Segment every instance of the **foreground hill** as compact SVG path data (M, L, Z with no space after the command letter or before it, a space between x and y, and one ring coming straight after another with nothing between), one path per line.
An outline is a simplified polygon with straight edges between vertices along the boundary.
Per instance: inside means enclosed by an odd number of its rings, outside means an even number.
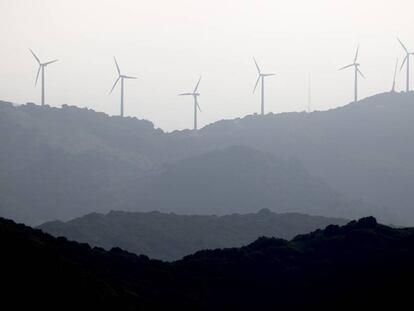
M190 310L265 310L283 309L302 310L363 309L370 310L387 308L396 309L406 307L411 300L411 282L414 276L414 229L394 229L377 224L374 218L365 218L342 227L332 225L307 235L298 236L289 242L281 239L261 238L242 248L202 251L172 263L164 263L128 253L118 248L107 251L61 238L57 239L41 232L0 218L0 242L2 249L0 260L0 270L3 285L2 304L19 309L26 308L48 310L81 310L89 309L112 310L163 310L167 309Z
M278 212L285 211L281 202L290 202L290 212L314 212L301 202L301 197L312 198L317 187L303 187L296 174L301 166L315 181L329 186L333 191L325 190L326 198L320 196L313 202L322 201L331 202L335 191L340 194L335 200L342 206L348 206L349 200L358 200L355 205L361 214L325 214L329 209L327 205L320 205L321 215L351 218L371 214L388 223L409 224L414 223L414 213L411 207L414 200L412 188L414 177L414 146L411 142L414 132L414 93L387 93L374 96L353 104L323 112L270 114L264 116L252 115L241 119L220 121L205 127L195 135L191 131L162 132L149 122L132 118L111 117L90 110L71 107L54 108L29 105L14 107L6 102L0 105L0 215L34 224L55 219L69 219L92 212L107 212L111 210L124 210L143 211L156 210L192 213L232 213L237 203L220 200L214 205L207 205L191 196L196 192L193 186L192 192L182 191L177 194L156 192L148 183L161 186L163 191L176 187L181 190L191 180L186 174L191 170L186 165L202 160L204 155L225 157L221 151L236 146L245 146L262 154L270 154L276 161L273 166L278 167L294 162L299 164L285 172L293 176L273 176L271 181L279 186L287 181L293 187L282 189L288 199L271 197L273 205L251 206L248 211L253 212L266 207ZM239 174L233 174L234 179L226 179L228 191L242 190L250 186L247 179L236 179L245 174L249 164L237 168ZM266 180L256 179L256 185L251 187L252 201L264 200L267 189ZM207 173L194 182L205 189L205 197L211 187L214 191L216 178L209 178ZM160 183L156 176L182 176L179 185ZM202 172L208 172L212 161L198 169ZM175 200L171 205L165 204L164 196ZM297 201L291 195L299 188ZM237 158L228 160L237 163L245 163ZM211 167L212 172L218 172L218 167ZM209 182L201 185L204 176ZM148 193L147 189L151 189L148 196L136 194ZM266 168L267 162L257 170ZM210 196L209 204L216 197ZM251 180L259 177L252 175Z
M254 214L236 214L225 216L190 216L171 214L164 214L157 212L142 213L112 212L105 215L99 214L92 214L66 222L56 221L43 224L38 228L57 237L62 236L74 241L83 242L108 249L119 247L135 254L144 254L152 258L166 260L176 260L202 249L210 249L230 247L239 247L247 244L262 236L290 239L299 234L306 233L331 224L343 225L347 222L343 219L329 218L303 215L299 214L275 214L266 209Z

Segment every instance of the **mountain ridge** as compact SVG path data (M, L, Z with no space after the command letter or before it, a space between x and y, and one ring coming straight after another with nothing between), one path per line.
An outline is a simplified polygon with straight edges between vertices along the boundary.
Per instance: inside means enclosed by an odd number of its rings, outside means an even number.
M202 249L212 249L228 247L238 247L248 244L260 236L275 237L289 239L301 233L306 233L331 224L343 225L348 221L343 219L311 216L296 213L276 214L267 209L262 209L256 213L246 214L235 214L222 216L210 215L178 215L174 213L166 214L158 212L134 212L112 211L106 214L93 213L66 222L58 221L48 222L38 227L40 229L57 237L62 236L72 240L107 249L118 247L139 255L144 254L151 258L165 260L176 260Z
M2 146L0 172L7 182L0 183L0 191L5 203L0 205L7 213L1 215L10 217L27 215L25 221L38 224L47 220L40 210L61 210L63 219L95 211L108 211L115 208L122 209L123 199L121 182L130 183L146 176L147 172L157 170L165 164L169 164L235 145L244 146L274 155L277 159L297 159L315 179L320 180L342 196L358 202L360 199L369 205L378 206L378 211L371 214L388 223L406 225L414 222L414 213L410 207L414 199L414 194L407 185L414 184L414 166L411 160L414 156L414 148L410 142L414 129L410 118L414 113L414 95L410 93L384 93L367 98L357 103L323 112L271 114L263 116L247 116L241 119L217 122L200 130L197 135L190 131L176 131L169 133L154 128L152 123L131 118L110 117L84 109L65 106L61 109L30 105L15 107L4 104L0 105L0 142ZM14 177L26 168L24 180L32 180L32 185L46 171L56 171L52 164L60 162L52 158L62 158L77 171L85 175L84 179L95 178L95 171L81 165L89 161L102 168L101 177L102 185L93 190L95 197L87 197L87 193L80 193L79 188L87 189L88 185L64 190L71 192L70 197L79 197L81 201L68 204L57 197L37 203L39 207L31 215L32 209L26 206L18 189L28 187ZM32 163L31 154L43 159L46 149L50 153L51 163L44 160ZM57 189L51 192L44 190L37 192L52 195L63 190ZM30 166L45 166L39 173ZM17 207L10 211L13 202ZM392 213L386 210L392 205ZM102 194L111 195L109 199ZM72 214L63 216L68 211Z

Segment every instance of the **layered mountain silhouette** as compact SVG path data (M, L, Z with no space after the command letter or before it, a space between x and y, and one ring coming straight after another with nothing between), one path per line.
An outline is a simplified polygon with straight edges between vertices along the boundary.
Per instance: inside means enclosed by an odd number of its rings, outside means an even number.
M203 128L196 135L191 131L177 131L167 134L156 128L149 122L132 118L112 117L86 109L65 106L61 108L40 107L31 104L15 107L7 103L0 103L0 214L27 223L36 224L55 219L66 220L92 212L107 212L112 210L148 211L153 210L208 214L228 214L234 212L255 212L263 207L278 212L295 212L351 218L371 214L388 223L409 224L414 221L414 213L411 207L414 197L412 189L414 178L414 147L411 143L414 127L411 118L414 112L414 94L387 93L377 95L350 105L324 112L271 114L264 116L252 115L241 119L220 121ZM239 157L234 157L235 146L243 146ZM246 164L246 158L255 163L257 172L252 165ZM194 172L200 172L204 176L195 176ZM231 171L238 164L243 166ZM200 194L203 200L197 199Z
M276 237L290 239L299 234L310 232L319 228L323 228L330 224L344 225L347 221L343 219L312 216L297 214L276 214L264 209L254 214L236 214L219 217L196 215L189 216L173 214L163 214L158 212L138 213L115 211L105 214L91 214L66 222L56 221L43 224L38 228L57 237L61 236L72 240L107 249L118 247L136 254L145 254L151 258L165 260L176 260L202 249L212 249L230 247L239 247L252 242L260 236Z
M2 303L14 309L37 308L44 310L77 310L81 309L118 310L200 310L315 309L326 310L404 308L411 302L411 281L414 276L414 229L395 229L378 224L374 218L370 217L348 223L342 227L333 225L306 235L300 235L290 241L263 237L244 247L201 251L172 263L167 263L132 254L117 248L107 251L52 236L6 219L0 218L0 244L2 248L0 259L0 272L2 276Z

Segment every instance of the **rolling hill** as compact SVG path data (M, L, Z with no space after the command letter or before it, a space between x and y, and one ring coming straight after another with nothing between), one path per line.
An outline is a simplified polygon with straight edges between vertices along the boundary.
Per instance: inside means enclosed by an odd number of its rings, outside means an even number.
M134 118L112 117L86 109L65 106L61 108L41 107L30 104L16 107L8 103L0 102L0 215L35 225L54 219L66 220L93 212L106 212L113 210L146 211L155 210L207 214L216 213L221 215L236 212L254 212L262 208L269 208L277 212L295 212L352 218L371 214L388 223L407 225L414 222L414 213L411 208L414 201L414 194L411 190L414 179L414 147L411 142L414 132L412 117L414 113L414 93L384 93L363 100L357 103L323 112L270 114L264 116L252 115L240 119L219 121L202 129L195 135L190 131L178 131L167 133L155 128L152 123ZM239 158L229 159L227 163L213 160L217 157L226 158L226 154L236 147L240 145L258 153L253 157L246 149ZM243 162L247 157L259 164L257 172L248 177L250 164ZM224 175L224 168L234 167L232 162L239 163L237 174ZM180 177L180 183L160 182L160 175L164 178ZM242 204L228 201L224 193L232 193L231 199L243 198ZM216 180L222 180L226 187L221 193ZM330 214L324 212L336 210L339 205L342 213ZM197 171L205 175L196 177L190 173ZM275 163L263 162L270 155ZM194 194L200 195L204 200L197 200ZM174 187L182 192L172 194ZM267 172L267 168L276 174L271 176ZM206 155L213 157L210 162L206 160ZM207 167L214 164L219 163L220 167ZM186 186L192 187L191 191L184 191ZM310 175L304 180L296 177ZM160 186L162 193L153 188ZM248 184L249 177L255 184ZM317 207L318 202L327 202ZM344 209L352 212L343 214ZM200 184L205 177L206 183Z
M223 216L215 216L164 214L157 212L151 212L147 213L114 211L107 214L91 214L66 222L57 221L45 223L38 228L57 237L61 236L72 240L107 249L118 247L136 254L145 254L151 258L165 260L176 260L202 249L212 249L230 247L239 247L247 244L262 236L290 239L299 234L306 233L325 227L330 224L342 225L346 223L344 219L310 216L299 214L276 214L264 209L254 214L235 214Z
M263 208L267 208L279 213L293 212L332 217L347 217L352 218L366 216L378 212L379 208L360 201L345 198L321 181L316 179L308 173L301 163L293 159L286 160L245 146L231 146L163 165L159 168L149 171L143 178L134 180L128 184L124 183L123 199L120 203L122 209L132 211L139 209L149 211L155 210L185 214L212 214L221 215L233 213L251 213Z

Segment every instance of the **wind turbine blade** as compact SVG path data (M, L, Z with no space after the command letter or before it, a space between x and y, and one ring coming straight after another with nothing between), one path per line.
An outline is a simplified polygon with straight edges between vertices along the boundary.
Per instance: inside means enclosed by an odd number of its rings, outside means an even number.
M354 63L358 62L357 61L358 56L359 52L359 45L358 45L356 53L354 60Z
M139 79L137 77L131 76L123 76L124 78L129 79Z
M360 68L357 68L357 72L365 79L365 77L359 69Z
M255 58L253 58L254 62L260 76L261 72L259 66Z
M354 64L350 64L350 65L345 66L339 69L339 70L343 70L351 67L355 65Z
M36 86L38 81L38 80L41 68L41 66L40 64L37 72L37 74L35 84Z
M397 39L403 48L406 52L407 54L408 52L408 50L399 38L397 36Z
M189 96L194 94L191 93L181 93L183 94L178 94L178 96Z
M259 75L254 88L253 93L254 93L259 83L261 76L262 75Z
M46 66L53 63L58 62L58 60L52 60L54 61L50 61L43 64L45 66Z
M121 75L120 69L116 59L114 56L114 59L116 66L118 74Z
M197 102L197 107L199 111L200 113L201 111L201 109L198 103Z
M193 93L196 93L197 91L202 77L200 75L200 77L197 83Z
M262 74L262 76L268 77L269 76L274 76L277 74Z
M40 66L40 60L39 59L31 49L29 49L31 53L39 64Z
M404 59L401 66L400 71L402 70L407 60L408 56L408 54Z
M111 94L114 89L116 85L121 78L120 75L115 82L110 92Z

